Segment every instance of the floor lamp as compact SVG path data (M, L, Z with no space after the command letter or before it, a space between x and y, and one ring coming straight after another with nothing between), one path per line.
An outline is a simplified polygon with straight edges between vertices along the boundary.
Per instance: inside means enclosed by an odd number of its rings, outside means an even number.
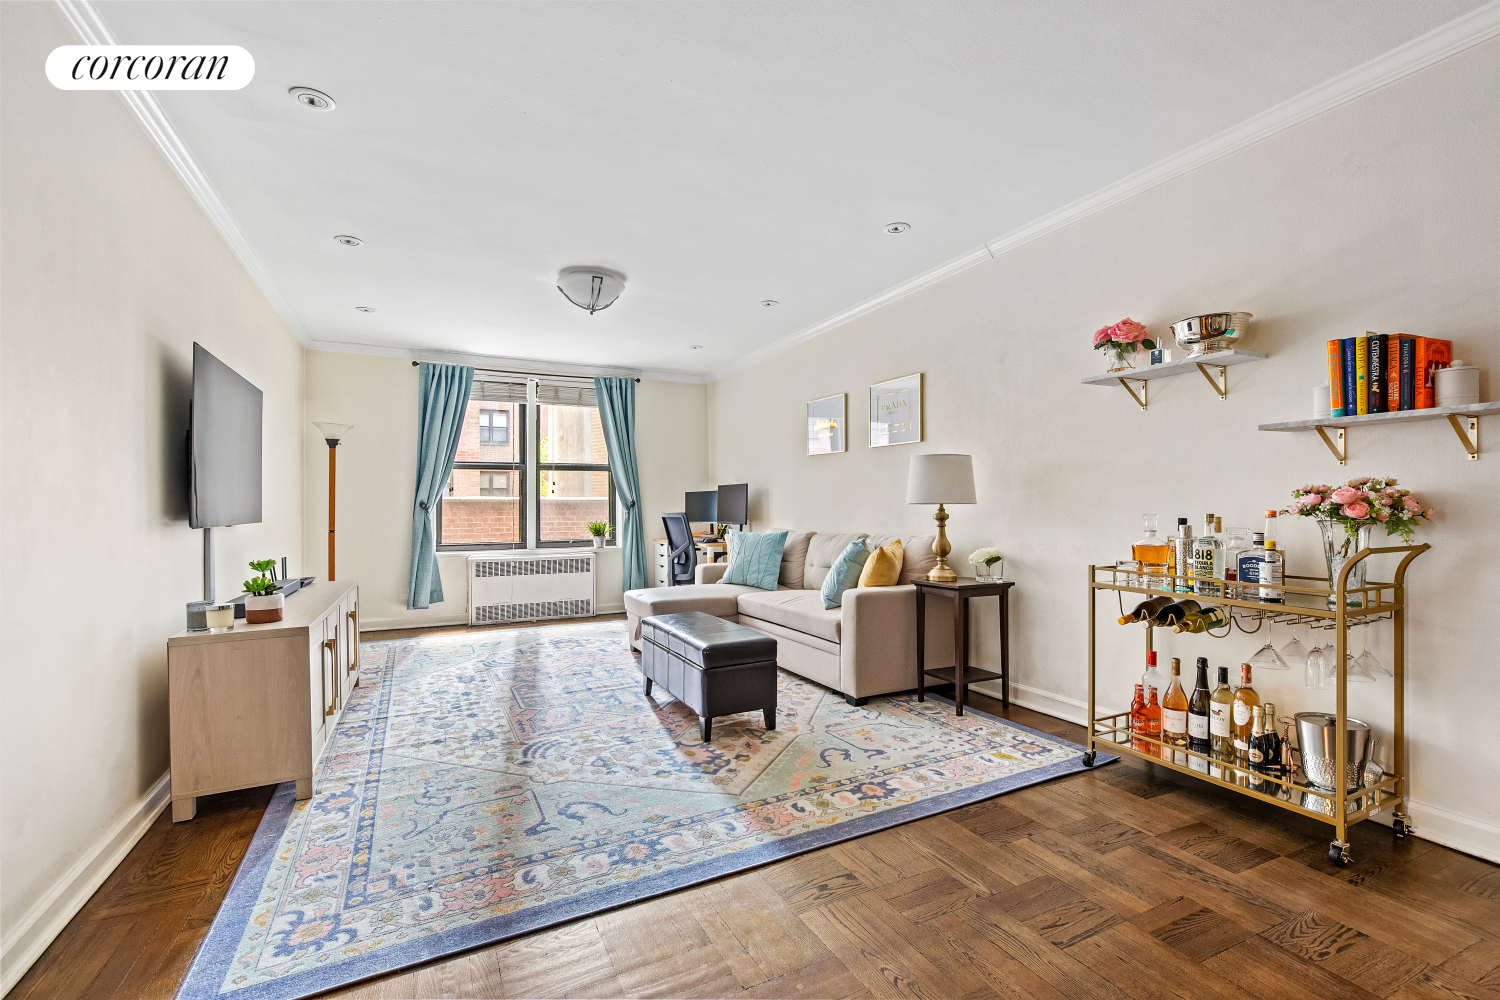
M343 435L351 429L353 425L315 421L315 425L323 435L329 448L329 470L328 474L329 494L328 537L328 581L335 581L335 507L336 485L336 449Z

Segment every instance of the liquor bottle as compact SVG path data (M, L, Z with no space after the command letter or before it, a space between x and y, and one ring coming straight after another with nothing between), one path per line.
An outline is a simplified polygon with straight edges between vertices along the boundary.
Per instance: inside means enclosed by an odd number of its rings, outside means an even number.
M1162 709L1158 699L1158 688L1152 685L1148 690L1148 700L1145 710L1145 733L1148 738L1157 742L1147 744L1147 752L1159 756L1162 749L1159 744L1162 738Z
M1280 548L1279 538L1277 533L1278 521L1278 511L1274 509L1269 509L1265 511L1265 517L1264 538L1267 543L1274 542L1278 543L1277 547Z
M1233 693L1228 684L1228 667L1218 667L1218 682L1210 695L1210 739L1213 758L1230 764L1236 761L1231 722Z
M1267 603L1284 604L1284 592L1280 587L1283 581L1284 559L1274 540L1265 542L1264 556L1260 566L1260 586L1258 590L1259 600Z
M1170 572L1170 547L1167 541L1157 536L1158 514L1145 514L1143 518L1145 526L1145 537L1132 545L1132 558L1141 564L1144 586L1148 589L1164 590L1169 589L1166 574Z
M1142 682L1143 686L1147 692L1153 687L1160 691L1165 689L1165 680L1157 665L1157 652L1153 650L1147 653L1147 668L1143 675Z
M1159 596L1142 602L1125 615L1117 619L1119 624L1128 624L1134 622L1149 624L1160 610L1174 603L1173 597Z
M1146 745L1138 738L1145 734L1145 713L1146 705L1143 693L1143 686L1138 683L1134 685L1134 695L1129 712L1130 719L1131 747L1138 750L1144 750Z
M1170 748L1186 749L1188 745L1188 700L1180 681L1181 660L1174 657L1171 662L1171 676L1170 683L1161 701L1162 713L1162 741Z
M1160 610L1152 621L1152 624L1163 627L1173 626L1184 620L1189 613L1201 611L1201 607L1196 601L1189 599L1184 599L1173 603Z
M1195 577L1204 578L1221 578L1223 571L1223 544L1215 533L1215 523L1217 519L1211 514L1205 515L1204 532L1193 541L1193 572ZM1199 595L1208 596L1221 596L1221 588L1219 584L1199 580L1194 582L1194 592Z
M1173 626L1173 631L1179 633L1200 633L1223 626L1229 621L1230 616L1228 610L1220 606L1209 606L1198 612L1190 612L1177 624Z
M1264 723L1263 748L1265 772L1274 776L1280 776L1285 773L1282 740L1276 729L1275 704L1267 701L1263 706Z
M1182 593L1193 593L1193 583L1190 578L1193 574L1193 536L1186 517L1178 517L1177 522L1177 534L1171 540L1171 561L1173 568L1169 572L1184 578L1173 580L1171 590Z
M1241 686L1234 692L1232 705L1233 715L1233 736L1234 746L1238 756L1245 757L1249 751L1253 709L1260 704L1260 697L1251 685L1252 669L1250 663L1241 663Z
M1239 595L1241 600L1258 600L1261 564L1264 558L1264 535L1260 531L1252 534L1252 546L1239 552L1237 566L1237 578L1239 585Z
M1236 585L1239 558L1251 547L1248 529L1244 528L1230 527L1225 545L1223 578L1230 582L1225 597L1243 599L1243 594L1240 588Z
M1210 714L1211 702L1207 678L1208 662L1206 657L1197 657L1196 662L1196 673L1195 686L1189 699L1188 710L1188 749L1196 754L1209 755L1211 751L1210 734Z

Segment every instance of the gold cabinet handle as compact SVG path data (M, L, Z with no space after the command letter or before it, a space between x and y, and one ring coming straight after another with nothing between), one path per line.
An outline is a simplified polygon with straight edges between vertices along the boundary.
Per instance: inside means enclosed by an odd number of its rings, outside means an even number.
M338 686L335 682L334 691L330 703L325 709L324 716L326 718L334 715L337 709L338 697ZM326 653L330 654L333 652L336 640L331 638L323 641L323 648ZM336 660L333 660L335 668L331 673L336 681Z
M358 634L355 611L350 611L346 613L350 624L351 645L350 660L345 673L351 674L356 671L358 664Z

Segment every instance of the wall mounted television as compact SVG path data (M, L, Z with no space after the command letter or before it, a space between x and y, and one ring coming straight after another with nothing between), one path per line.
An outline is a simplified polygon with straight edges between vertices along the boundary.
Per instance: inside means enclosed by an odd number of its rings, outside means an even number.
M263 392L195 342L188 445L190 478L189 497L189 523L192 528L209 528L262 521L262 436Z

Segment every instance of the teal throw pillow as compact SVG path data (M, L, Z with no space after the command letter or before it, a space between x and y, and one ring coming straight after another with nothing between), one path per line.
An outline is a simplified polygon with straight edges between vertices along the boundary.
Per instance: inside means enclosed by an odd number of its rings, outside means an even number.
M728 569L719 582L726 584L737 584L773 591L777 589L783 551L788 532L764 533L751 533L732 530L728 532Z
M844 591L856 588L863 568L870 555L869 550L864 539L856 539L850 543L834 562L821 588L822 605L826 609L833 609L841 606Z

